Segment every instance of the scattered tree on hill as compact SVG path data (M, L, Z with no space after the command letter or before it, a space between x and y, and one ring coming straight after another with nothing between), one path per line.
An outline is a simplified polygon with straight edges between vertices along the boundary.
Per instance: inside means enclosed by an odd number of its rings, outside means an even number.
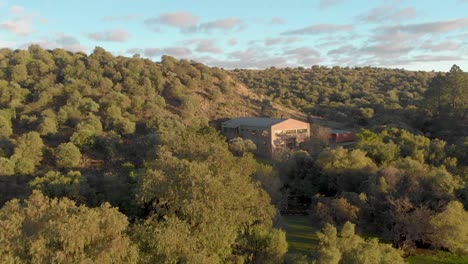
M405 263L401 252L390 245L379 243L377 239L370 239L366 240L355 234L355 225L348 222L346 222L339 234L334 226L328 224L317 234L320 241L319 256L316 263L331 264L349 263L350 264L392 264Z
M464 255L468 254L468 227L466 223L468 223L468 211L464 209L463 204L457 201L453 201L448 204L446 209L433 217L430 221L432 228L431 238L435 246L446 248L453 252Z
M81 153L79 149L72 143L63 143L57 147L56 158L56 163L58 167L63 168L69 168L76 167L79 165L81 157Z
M5 263L76 263L80 262L119 263L136 263L138 256L137 249L125 234L128 224L127 218L116 209L107 204L92 209L84 206L76 206L74 202L66 198L60 199L51 199L36 191L26 200L22 201L15 199L8 202L0 210L0 244L0 262Z

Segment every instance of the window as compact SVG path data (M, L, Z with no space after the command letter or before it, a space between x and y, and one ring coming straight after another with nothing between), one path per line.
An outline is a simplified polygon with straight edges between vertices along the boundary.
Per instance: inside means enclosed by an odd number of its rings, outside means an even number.
M307 131L307 129L299 129L298 128L297 133L306 133Z
M285 133L288 134L296 134L296 130L294 129L292 130L286 130Z

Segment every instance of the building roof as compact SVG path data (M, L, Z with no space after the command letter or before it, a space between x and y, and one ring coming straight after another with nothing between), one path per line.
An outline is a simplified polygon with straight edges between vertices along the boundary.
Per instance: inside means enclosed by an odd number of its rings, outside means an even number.
M334 134L340 134L349 133L353 133L353 132L349 130L337 129L333 129L332 132Z
M270 127L286 120L288 119L280 118L276 118L256 117L239 117L223 122L222 125L224 127L232 127L245 126L266 127Z

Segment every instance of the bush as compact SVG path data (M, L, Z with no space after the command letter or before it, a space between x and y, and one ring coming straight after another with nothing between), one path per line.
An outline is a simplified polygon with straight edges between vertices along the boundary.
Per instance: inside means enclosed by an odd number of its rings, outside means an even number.
M81 153L79 149L72 143L65 143L58 146L56 154L56 162L58 166L64 168L75 167L79 165L81 157Z
M0 176L9 176L14 174L15 164L10 160L6 158L0 157Z

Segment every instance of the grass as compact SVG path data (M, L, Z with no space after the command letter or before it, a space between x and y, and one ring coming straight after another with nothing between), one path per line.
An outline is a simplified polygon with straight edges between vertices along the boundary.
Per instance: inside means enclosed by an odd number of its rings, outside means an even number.
M316 235L316 230L307 216L282 216L284 223L283 228L285 229L288 243L289 247L289 252L310 255L310 253L317 251L318 247L318 239Z
M424 254L413 256L407 258L408 263L413 264L467 264L468 262L468 256L459 256L446 252L439 251L436 253L430 252L430 254Z
M283 228L286 232L287 239L290 253L299 253L311 257L318 249L318 244L319 242L316 233L318 229L314 227L308 216L299 216L295 215L293 216L282 216L283 222ZM458 256L447 252L428 250L418 250L417 255L406 258L406 261L410 264L468 264L468 256Z

